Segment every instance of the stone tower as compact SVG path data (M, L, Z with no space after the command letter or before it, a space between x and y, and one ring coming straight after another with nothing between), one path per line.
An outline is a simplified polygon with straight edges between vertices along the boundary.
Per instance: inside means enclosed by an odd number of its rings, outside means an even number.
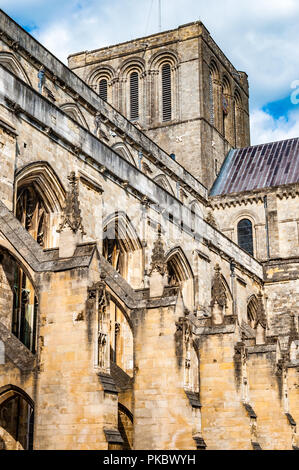
M120 44L91 51L74 54L69 57L69 67L93 88L101 97L112 105L165 150L206 186L211 187L230 148L250 146L248 103L248 83L246 73L237 71L216 44L205 27L200 21L181 26L174 30L163 32Z

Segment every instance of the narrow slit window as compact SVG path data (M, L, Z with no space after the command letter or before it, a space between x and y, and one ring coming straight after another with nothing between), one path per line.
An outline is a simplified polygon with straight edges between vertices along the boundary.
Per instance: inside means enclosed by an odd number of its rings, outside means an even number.
M238 234L238 245L243 249L253 256L253 235L252 224L250 220L246 219L242 219L238 224L237 230Z
M99 83L99 94L100 98L101 98L105 101L107 101L107 92L108 86L107 79L101 79Z
M162 117L164 122L166 121L170 121L172 117L172 105L171 78L171 69L170 64L164 64L162 68Z
M210 115L210 121L213 126L214 124L214 108L213 83L213 78L212 73L210 70L209 77L209 97Z
M135 120L139 118L139 80L138 73L136 72L132 72L130 76L130 118L131 120Z

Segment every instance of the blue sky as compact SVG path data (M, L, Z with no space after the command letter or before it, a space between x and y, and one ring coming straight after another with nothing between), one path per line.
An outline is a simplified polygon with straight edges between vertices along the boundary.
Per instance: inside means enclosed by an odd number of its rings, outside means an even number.
M291 96L299 87L299 6L299 0L199 0L162 0L162 29L170 29L182 24L200 19L206 26L217 43L238 70L246 71L249 76L250 90L251 132L252 144L299 136L299 104L292 104ZM62 60L67 64L67 56L74 52L95 49L103 46L128 40L158 31L158 0L0 0L0 7Z

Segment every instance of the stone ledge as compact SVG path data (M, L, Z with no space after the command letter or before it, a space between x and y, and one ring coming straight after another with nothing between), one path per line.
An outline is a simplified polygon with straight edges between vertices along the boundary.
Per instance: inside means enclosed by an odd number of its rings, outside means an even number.
M187 397L192 408L195 408L200 409L202 406L199 399L199 393L193 392L186 390L184 390Z
M114 380L111 375L105 373L101 373L101 372L97 374L101 383L103 387L104 392L107 393L118 394L118 393Z
M208 335L227 334L231 334L235 333L236 325L220 325L222 326L202 327L198 328L195 330L195 334L198 335L203 335L201 336Z
M35 365L36 356L33 354L31 352L15 335L8 330L4 324L0 322L0 338L3 342L5 347L5 354L20 370L25 371L31 371L34 369Z
M124 442L118 429L104 429L104 432L107 442L111 444L123 444Z
M277 348L277 346L272 344L269 345L260 345L250 346L247 348L248 354L269 353L267 352L276 352Z

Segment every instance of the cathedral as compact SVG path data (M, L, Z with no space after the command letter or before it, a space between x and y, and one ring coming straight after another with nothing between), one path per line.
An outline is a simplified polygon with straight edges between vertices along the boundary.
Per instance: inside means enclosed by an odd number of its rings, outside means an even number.
M299 193L299 138L250 146L249 117L249 89L247 73L236 70L200 21L117 45L70 55L67 67L8 16L0 10L0 450L299 450Z

